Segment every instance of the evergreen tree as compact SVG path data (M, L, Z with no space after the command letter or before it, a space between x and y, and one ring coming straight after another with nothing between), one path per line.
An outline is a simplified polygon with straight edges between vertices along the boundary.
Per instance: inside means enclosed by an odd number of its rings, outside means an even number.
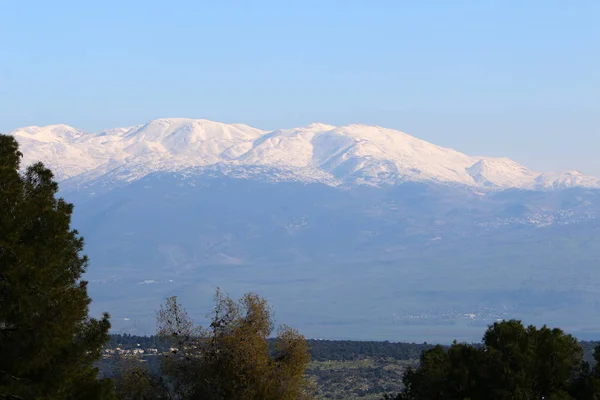
M0 135L0 398L55 400L53 399L100 399L111 398L113 389L111 381L99 381L93 363L100 357L102 347L108 338L109 322L107 313L99 320L88 317L89 299L85 283L81 278L87 266L87 258L81 255L83 241L76 231L69 228L73 206L56 197L58 188L51 171L39 163L29 167L23 174L19 172L21 154L15 139L10 136Z
M541 399L572 399L591 400L600 398L600 374L598 365L592 369L588 364L583 362L583 351L577 340L559 329L551 329L545 326L539 329L533 326L526 327L519 321L512 320L494 323L486 332L483 339L483 346L476 347L471 345L455 343L446 351L440 346L423 353L420 365L416 370L410 369L405 373L403 381L406 389L396 397L397 400L462 399L518 400ZM595 356L600 360L600 352Z

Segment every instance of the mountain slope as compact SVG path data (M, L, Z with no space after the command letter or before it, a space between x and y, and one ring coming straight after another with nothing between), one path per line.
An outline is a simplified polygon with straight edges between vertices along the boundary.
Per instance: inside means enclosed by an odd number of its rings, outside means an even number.
M206 169L237 170L255 167L268 167L264 171L286 180L316 181L332 185L348 185L365 184L379 186L409 181L454 184L485 188L559 189L576 186L600 187L600 180L571 171L560 173L540 173L532 171L511 160L485 157L471 157L454 150L440 147L395 130L373 126L353 125L338 127L322 124L312 124L304 127L267 132L241 124L226 124L204 120L180 118L156 119L144 125L128 128L117 128L94 133L86 133L65 125L23 128L10 132L20 143L25 156L24 165L40 160L56 171L58 179L62 181L70 179L74 186L107 177L107 185L139 179L152 172L179 171L194 168L194 173L203 173Z
M241 180L231 175L249 171L232 169L223 174L214 168L208 175L183 172L156 172L103 193L93 184L85 190L64 193L66 199L76 205L73 223L86 239L86 252L94 266L88 274L94 310L110 310L117 331L152 332L155 326L153 310L168 296L177 294L195 316L202 316L217 286L236 296L251 289L265 295L276 306L275 313L313 337L330 337L396 340L410 336L418 341L432 340L435 335L476 340L483 326L500 318L514 317L533 323L552 321L560 326L584 322L600 332L600 325L584 317L597 314L597 288L600 283L600 271L596 268L600 250L600 231L595 217L600 215L600 191L581 188L551 191L479 191L469 187L409 182L388 187L358 185L349 188L290 180L273 184L251 176ZM276 174L274 170L259 168L258 176ZM476 314L475 320L463 320L465 314Z
M62 197L76 205L72 223L86 239L86 252L94 266L87 272L93 312L110 311L114 330L142 333L154 332L154 311L166 296L178 295L194 315L203 315L217 286L236 296L250 290L263 294L275 305L277 315L312 337L424 341L452 337L468 341L477 340L484 326L500 318L517 318L532 323L552 322L574 332L600 332L600 325L586 317L598 314L597 288L600 284L600 270L596 267L600 252L600 192L597 179L573 171L540 174L505 158L473 157L423 141L398 131L365 125L333 126L321 124L267 132L244 125L187 119L160 119L138 126L88 133L66 126L29 127L14 131L25 156L24 165L41 160L58 173Z

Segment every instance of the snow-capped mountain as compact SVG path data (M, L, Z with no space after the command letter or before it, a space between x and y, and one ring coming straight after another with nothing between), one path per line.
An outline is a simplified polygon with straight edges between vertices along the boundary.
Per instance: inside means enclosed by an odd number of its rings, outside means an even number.
M20 143L25 165L41 160L56 173L64 199L75 205L72 224L86 239L86 252L93 266L87 276L95 312L110 311L117 330L133 330L129 320L154 330L154 314L147 311L156 309L165 297L177 294L185 304L200 304L198 299L218 286L228 291L254 289L282 307L282 315L294 315L298 326L310 327L320 322L329 329L389 329L438 320L447 328L449 311L498 310L529 321L539 314L540 303L555 311L566 304L562 314L543 315L543 320L582 321L596 311L600 274L596 266L600 253L600 192L598 179L575 172L538 173L506 158L473 157L423 141L398 131L365 125L334 126L321 124L267 132L244 125L187 119L159 119L144 125L88 133L63 125L24 128L11 132ZM430 317L393 322L404 306ZM519 187L533 190L496 190Z
M192 168L198 173L216 168L226 171L255 167L266 167L264 171L276 171L285 179L326 183L330 185L345 185L366 184L378 186L410 181L456 184L485 188L551 189L577 186L600 187L600 180L574 171L558 173L541 173L533 171L511 160L503 158L471 157L454 150L437 146L399 131L375 126L351 125L338 127L324 124L313 124L299 128L265 131L241 124L227 124L203 120L179 118L156 119L144 125L126 128L117 128L94 133L86 133L65 125L21 128L11 132L18 140L25 155L24 165L40 160L54 170L58 180L81 184L107 176L112 182L137 180L153 172L182 171Z

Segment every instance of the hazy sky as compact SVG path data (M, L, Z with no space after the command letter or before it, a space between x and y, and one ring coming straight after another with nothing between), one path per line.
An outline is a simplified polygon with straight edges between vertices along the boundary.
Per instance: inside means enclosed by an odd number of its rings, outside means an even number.
M0 0L0 132L23 126L63 123L87 130L139 124L158 117L190 117L244 123L266 129L297 126L319 121L332 124L367 123L400 129L418 137L474 155L508 156L537 170L577 169L600 176L600 1L596 0L479 0L307 1L168 1L54 1Z

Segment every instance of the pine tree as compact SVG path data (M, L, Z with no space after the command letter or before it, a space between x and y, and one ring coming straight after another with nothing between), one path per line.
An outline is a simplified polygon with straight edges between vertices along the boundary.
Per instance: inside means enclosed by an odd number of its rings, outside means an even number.
M84 240L69 226L74 206L56 197L58 188L51 171L39 163L29 167L24 173L19 172L21 154L15 139L10 136L0 135L0 399L99 399L112 398L113 386L111 381L97 379L97 370L92 364L100 357L102 346L108 338L109 322L107 313L99 320L88 317L90 300L86 288L87 282L81 279L87 265L87 258L81 255Z

